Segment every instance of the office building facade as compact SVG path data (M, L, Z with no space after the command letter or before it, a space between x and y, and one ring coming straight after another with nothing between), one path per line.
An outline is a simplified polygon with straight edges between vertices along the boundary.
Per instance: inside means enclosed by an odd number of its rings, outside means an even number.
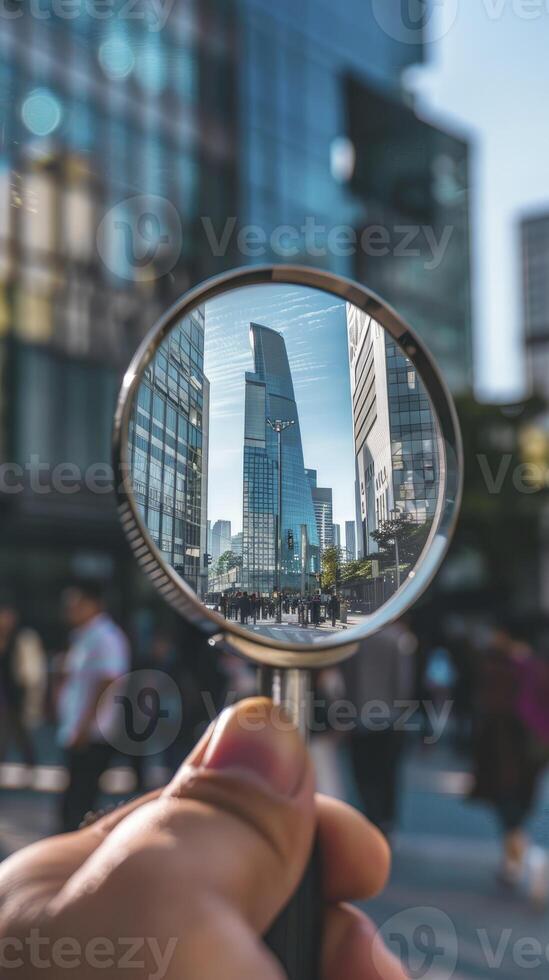
M243 549L243 541L242 543L243 535L242 531L237 533L238 534L232 535L231 542L231 550L233 554L239 557L242 557Z
M288 591L308 591L312 586L313 576L319 572L319 544L311 488L305 471L298 413L289 363L284 339L278 331L256 324L250 324L250 335L255 371L245 373L245 426L244 441L242 569L243 587L250 592L269 593L278 587ZM269 423L279 421L291 423L281 434L281 471L278 462L278 436ZM281 483L282 512L278 513L279 479ZM281 543L280 554L278 547L279 536Z
M384 329L372 318L353 305L348 303L347 315L356 464L357 548L359 558L377 554L380 549L372 534L380 525L404 514L415 524L422 525L431 523L435 513L437 489L437 454L436 431L428 397L412 364Z
M347 560L351 561L355 560L357 556L356 541L356 525L355 521L345 521L345 547L347 558Z
M151 537L169 564L202 596L207 592L208 558L208 532L207 509L209 404L209 383L203 372L204 338L204 309L198 307L176 327L164 341L140 384L130 429L129 459L136 499ZM212 529L212 538L216 539L217 523Z
M328 548L332 547L334 543L333 506L333 494L331 488L326 488L318 487L318 482L317 471L313 469L307 469L306 473L310 484L312 495L318 537L321 554Z
M91 4L77 4L67 17L58 5L44 4L43 15L23 4L0 20L0 74L5 97L0 172L0 453L24 469L22 492L0 498L0 561L21 601L23 613L53 647L64 640L57 608L60 587L74 575L93 574L112 582L118 614L125 615L145 589L119 525L109 473L113 411L122 373L146 330L190 283L238 262L230 249L221 261L196 229L206 213L217 228L237 200L235 140L236 98L236 52L231 3L190 0L156 12L167 15L161 30L155 30L152 6L141 18L106 9L99 20ZM29 476L33 460L53 474L58 466L71 466L75 491L35 494ZM93 488L95 472L102 474L98 491ZM144 239L138 232L144 210ZM163 243L168 234L168 265Z

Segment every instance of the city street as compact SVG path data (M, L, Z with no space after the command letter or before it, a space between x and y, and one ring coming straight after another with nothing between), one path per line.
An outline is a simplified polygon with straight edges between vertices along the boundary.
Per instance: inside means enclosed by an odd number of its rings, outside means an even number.
M341 633L347 630L363 624L368 617L359 613L349 615L346 625L337 621L336 626L332 627L330 620L315 626L310 623L307 627L299 626L298 614L284 613L282 617L282 623L276 623L272 619L266 620L258 619L255 625L250 618L247 626L251 631L285 643L312 643L319 642L329 635Z
M549 969L549 917L546 910L536 911L521 894L501 888L496 879L498 853L496 825L487 809L464 801L469 776L460 760L442 745L426 751L415 747L405 766L400 827L393 842L394 860L390 883L384 895L368 905L368 912L381 929L392 949L406 961L410 975L417 980L485 980L496 975L499 980L519 980L522 976L537 980L546 980ZM5 790L1 792L0 845L6 854L55 830L56 794ZM549 847L549 779L532 825L533 838L542 846Z

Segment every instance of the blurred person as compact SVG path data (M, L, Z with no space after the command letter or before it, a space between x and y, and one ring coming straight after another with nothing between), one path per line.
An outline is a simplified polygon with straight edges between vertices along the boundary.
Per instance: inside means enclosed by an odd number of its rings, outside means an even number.
M527 658L524 662L524 676L517 704L519 716L530 733L532 741L531 748L534 758L534 765L539 765L540 772L544 771L549 763L549 655L545 654ZM529 895L535 905L542 906L546 904L549 898L549 855L545 849L540 846L531 845L527 858L527 887Z
M339 602L336 593L333 593L330 597L327 606L327 610L331 618L331 623L332 627L336 627L336 622L339 610Z
M493 807L503 834L503 854L498 876L503 883L514 886L520 883L526 871L526 859L529 844L524 826L533 809L537 787L542 767L533 749L531 735L523 717L526 709L531 716L531 708L525 709L525 692L532 653L527 644L518 641L507 627L500 627L494 631L490 645L481 658L477 681L474 745L474 783L470 798L487 803Z
M130 650L126 636L105 611L102 584L89 580L76 583L64 591L62 598L63 613L68 624L71 628L70 647L64 662L64 676L58 699L58 741L65 751L68 774L68 784L62 799L61 813L62 829L66 831L76 830L86 815L95 805L101 775L107 769L114 751L113 742L116 738L118 714L115 707L115 696L121 692L114 683L130 671Z
M363 641L359 653L345 664L343 669L346 683L347 696L354 705L357 713L357 726L349 738L350 756L357 788L366 816L389 837L394 830L398 806L398 782L400 765L404 744L404 732L396 729L396 723L402 714L402 702L412 701L414 696L415 656L418 647L417 638L403 620L389 626ZM375 710L370 721L368 709L370 705Z
M305 870L316 833L319 842L321 875L319 909L323 924L321 972L324 980L405 980L405 971L384 945L377 927L363 912L347 903L373 897L385 886L390 866L389 848L380 833L348 805L315 794L312 762L301 737L270 701L256 698L227 711L209 729L168 786L121 808L76 833L42 841L16 853L0 866L0 936L9 937L5 958L21 957L24 980L39 980L44 973L42 955L30 939L37 932L47 951L71 940L70 959L75 963L79 980L92 980L103 963L105 943L112 948L109 978L124 971L130 944L141 962L139 975L173 980L204 978L280 980L284 973L262 938L291 898ZM92 944L101 960L82 955ZM125 937L150 937L137 944Z
M21 627L19 614L15 600L10 595L2 595L0 599L0 762L4 761L12 738L15 743L26 765L32 767L35 763L35 753L29 727L42 720L46 681L46 669L45 654L39 638L34 631Z
M239 606L240 610L240 620L242 625L247 625L248 621L251 611L251 601L249 595L245 590L240 600Z

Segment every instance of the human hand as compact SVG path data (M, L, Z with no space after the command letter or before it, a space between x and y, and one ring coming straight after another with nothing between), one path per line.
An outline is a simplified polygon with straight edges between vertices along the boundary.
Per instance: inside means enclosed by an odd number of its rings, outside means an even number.
M209 730L165 789L138 800L79 832L42 841L13 855L0 866L0 955L11 976L34 980L56 980L77 967L79 980L107 978L132 965L134 978L171 980L283 980L283 969L260 939L293 894L306 868L315 832L319 835L323 877L324 929L323 980L405 980L401 966L384 947L371 921L346 902L371 897L383 887L389 870L389 851L383 836L359 814L342 803L315 795L312 763L301 738L282 713L266 699L252 699L226 711Z

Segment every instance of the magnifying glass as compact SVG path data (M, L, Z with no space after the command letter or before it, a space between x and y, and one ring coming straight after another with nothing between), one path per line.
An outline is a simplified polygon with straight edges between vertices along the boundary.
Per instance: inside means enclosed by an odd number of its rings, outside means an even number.
M463 466L459 427L453 402L433 359L415 333L392 308L361 285L328 272L305 267L280 265L245 268L211 279L184 295L162 316L142 342L125 374L115 416L114 451L121 521L138 561L170 605L208 634L210 645L250 658L260 666L260 690L284 706L306 737L311 671L337 664L357 652L368 637L403 615L431 582L446 552L459 508ZM320 925L316 920L315 865L313 860L299 891L268 938L292 980L315 978Z

